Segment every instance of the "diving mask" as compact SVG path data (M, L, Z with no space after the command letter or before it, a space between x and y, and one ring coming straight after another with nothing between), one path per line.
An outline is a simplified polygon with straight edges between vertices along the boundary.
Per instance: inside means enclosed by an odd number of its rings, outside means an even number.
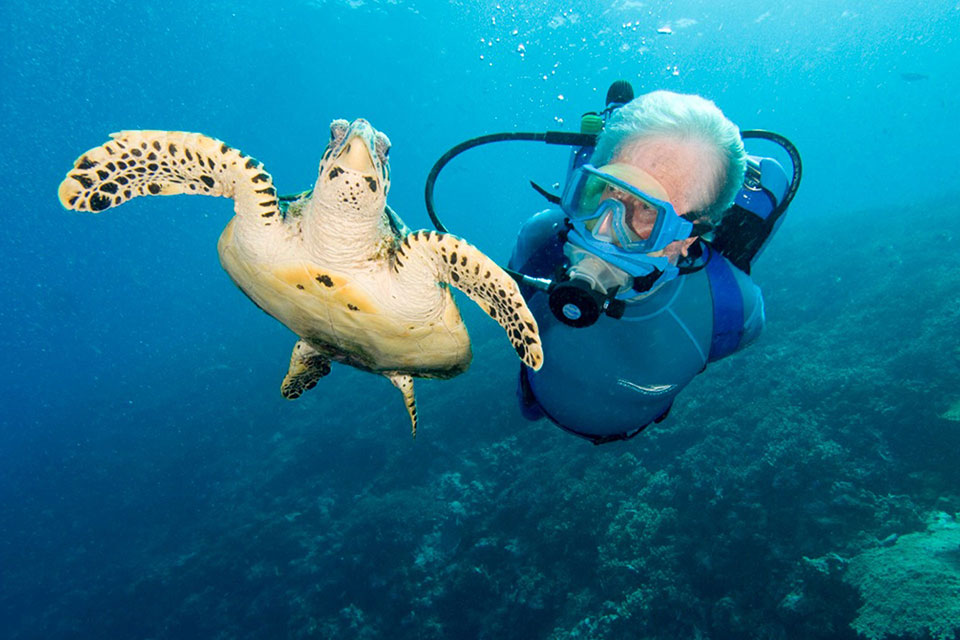
M576 169L567 184L561 200L561 206L573 224L596 238L616 245L626 252L645 254L660 251L674 241L688 239L694 228L691 222L677 215L672 204L657 193L643 190L631 183L649 181L649 176L629 165L614 162L599 169L589 164L582 165Z

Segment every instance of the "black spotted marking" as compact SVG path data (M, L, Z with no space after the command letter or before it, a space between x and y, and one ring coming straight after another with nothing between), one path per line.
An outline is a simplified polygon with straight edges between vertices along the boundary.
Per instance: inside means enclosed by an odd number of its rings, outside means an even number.
M147 149L147 143L145 142L141 142L140 147L142 149Z
M93 211L101 211L111 206L111 198L103 196L98 193L92 193L89 199L90 209Z
M229 151L230 147L224 143L222 143L220 150L221 154L225 154Z
M524 337L524 342L529 345L529 344L533 344L537 342L537 339L533 336L528 335Z
M178 149L175 144L171 143L168 146L168 152L172 155L176 155Z
M79 196L75 195L70 198L68 202L71 206L75 204L78 199Z
M122 161L118 161L117 163L117 167L121 170L123 170L127 168L127 164L126 163Z
M271 211L261 214L261 217L266 218L272 217L275 213L274 211Z
M271 207L277 205L277 201L275 200L272 200L268 201L259 203L259 206L264 207Z
M340 167L333 167L328 174L328 179L332 180L336 178L344 172Z
M186 156L188 160L193 160L193 156L189 148L185 148L184 151Z
M264 173L260 173L252 178L252 182L256 183L262 181L267 181L271 178L268 174Z
M347 304L348 308L352 311L356 311L360 308L350 303Z
M296 284L296 288L302 290L306 289L305 288L302 284Z
M72 174L70 177L78 181L85 189L90 189L93 185L93 181L85 175L81 174Z
M128 189L123 192L124 197L128 199L132 197L132 191Z
M147 169L152 172L156 172L159 168L158 164L154 163L150 163L147 165Z
M213 159L208 157L207 159L207 163L208 167L212 170L215 169L215 164L213 160Z
M160 193L161 189L160 185L155 183L151 183L146 186L148 190L151 194L156 195Z
M78 169L85 170L97 166L98 163L91 160L86 156L83 156L80 160L76 167Z
M118 189L118 185L113 182L105 182L99 186L100 191L108 193L113 194L117 193Z
M134 148L132 148L130 153L136 157L141 157L142 153L140 149Z
M450 260L450 264L455 265L457 262L457 254L455 251L451 253L449 260Z
M455 271L451 273L451 277L454 282L458 282L460 281L460 277L457 272L455 272Z
M215 183L214 181L210 176L202 175L201 177L200 175L200 179L208 188L213 188Z
M111 175L108 171L101 169L96 172L98 176L101 180L105 180Z
M366 183L367 181L368 186L372 192L376 193L378 189L377 181L371 177L365 177Z
M267 194L272 196L276 194L275 188L271 187L266 187L268 188L257 190L255 190L255 193L262 194Z
M467 262L467 257L465 256L464 255L461 259L461 266L466 266Z
M115 154L115 151L109 146L105 145L104 148L107 152L111 155ZM118 142L117 144L122 148L125 148L122 144Z
M148 153L147 158L148 160L153 161L157 160L157 156L155 152L152 152Z
M250 169L257 167L258 163L253 157L249 158L245 165L245 168Z
M332 287L335 285L329 275L323 274L319 274L315 279L319 282L327 287Z
M161 146L159 142L160 141L154 140L152 144L153 148L158 151L161 150Z

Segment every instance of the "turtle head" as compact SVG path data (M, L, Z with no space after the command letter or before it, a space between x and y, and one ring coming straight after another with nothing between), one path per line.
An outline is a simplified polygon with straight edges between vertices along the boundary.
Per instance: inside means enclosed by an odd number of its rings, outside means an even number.
M331 122L331 137L320 164L313 197L330 204L340 211L345 207L360 213L375 211L379 214L383 209L390 184L390 173L388 157L390 142L386 135L375 130L366 120L358 119L350 123L342 119Z

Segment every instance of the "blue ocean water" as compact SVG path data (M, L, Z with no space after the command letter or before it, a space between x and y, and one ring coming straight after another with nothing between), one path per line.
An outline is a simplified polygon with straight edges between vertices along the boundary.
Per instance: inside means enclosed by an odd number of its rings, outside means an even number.
M957 212L960 5L955 2L640 2L441 2L346 0L285 3L6 2L0 28L0 163L5 205L0 290L0 636L13 638L636 637L774 638L936 635L919 606L915 628L883 622L896 603L870 603L846 565L960 512L960 425ZM524 422L513 402L516 360L500 329L464 297L460 304L475 345L472 370L451 381L417 381L421 435L412 443L401 398L386 381L342 366L294 404L278 394L294 336L247 301L218 266L216 238L233 211L227 200L144 198L95 216L66 212L55 189L78 155L120 129L189 129L219 138L263 161L282 193L310 188L332 119L364 117L393 140L391 204L413 228L430 226L422 202L423 180L439 154L466 137L497 131L577 129L581 112L601 108L606 86L622 77L640 91L663 88L706 95L743 128L769 128L789 136L804 154L805 178L789 217L754 273L767 301L767 334L749 350L710 369L685 391L669 420L632 442L593 448L543 423ZM527 182L560 182L566 152L532 144L505 144L456 159L440 178L436 200L446 226L505 261L520 223L543 203ZM948 561L930 580L952 581ZM960 605L949 600L930 605L948 613Z

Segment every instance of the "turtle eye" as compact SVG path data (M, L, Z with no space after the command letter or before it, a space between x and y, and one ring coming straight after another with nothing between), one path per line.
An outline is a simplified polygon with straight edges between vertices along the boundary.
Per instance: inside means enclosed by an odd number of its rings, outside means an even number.
M330 129L330 143L336 143L343 139L349 127L349 123L343 119L338 119L331 122Z
M389 138L384 134L380 132L377 132L375 140L375 150L382 163L388 158L389 152L391 145Z

